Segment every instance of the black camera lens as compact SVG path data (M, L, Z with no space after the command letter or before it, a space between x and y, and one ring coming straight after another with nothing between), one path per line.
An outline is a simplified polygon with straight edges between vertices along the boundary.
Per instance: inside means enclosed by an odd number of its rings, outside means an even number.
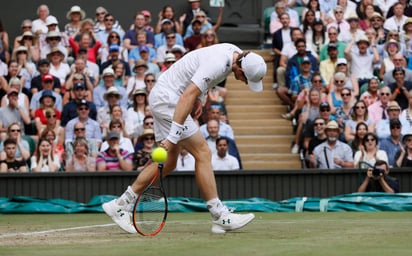
M380 168L375 167L372 171L372 175L376 177L381 176L379 175L384 174L384 170Z

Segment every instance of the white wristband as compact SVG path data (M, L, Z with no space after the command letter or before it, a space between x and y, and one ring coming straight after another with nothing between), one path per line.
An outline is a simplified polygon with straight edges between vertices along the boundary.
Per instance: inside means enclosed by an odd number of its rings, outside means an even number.
M168 137L167 135L167 140L168 140L174 144L177 144L179 140L180 140L184 130L184 126L173 121L170 130Z

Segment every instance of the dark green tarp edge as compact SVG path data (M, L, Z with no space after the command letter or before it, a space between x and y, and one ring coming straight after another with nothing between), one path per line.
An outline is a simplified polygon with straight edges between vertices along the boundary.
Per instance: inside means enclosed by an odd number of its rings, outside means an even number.
M412 193L400 193L396 194L380 193L353 193L327 198L303 197L297 197L275 202L262 198L252 198L232 200L225 200L224 202L228 207L233 209L238 212L333 212L341 212L350 211L367 212L390 211L412 211ZM21 196L17 196L12 198L0 198L0 213L6 214L17 213L85 213L89 212L96 213L103 212L101 204L117 197L109 195L100 195L94 197L87 203L81 203L73 201L61 199L49 199L47 200ZM170 212L200 212L207 211L203 200L196 198L174 197L168 199Z

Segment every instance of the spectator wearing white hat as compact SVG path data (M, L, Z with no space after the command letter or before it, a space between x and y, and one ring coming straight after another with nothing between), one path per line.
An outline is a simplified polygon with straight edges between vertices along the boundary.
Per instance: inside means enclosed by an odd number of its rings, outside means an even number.
M18 46L14 48L18 48L20 46L24 46L28 49L29 55L31 60L35 62L40 60L40 49L38 43L36 43L35 39L32 32L30 31L26 31L21 35L21 39L18 43ZM6 46L8 45L3 45L3 47ZM41 37L43 35L42 33Z
M49 15L46 19L46 24L48 29L48 33L52 31L55 31L59 33L60 37L59 45L65 47L68 51L70 46L69 43L68 38L69 38L65 32L60 32L59 29L58 24L59 24L57 19L55 16ZM48 44L47 39L47 34L43 34L39 36L39 42L40 50Z
M86 14L84 10L82 10L80 6L75 5L73 6L72 6L68 12L67 11L66 18L70 21L69 23L65 25L64 29L66 34L70 37L71 36L77 31L79 30L81 23L81 22L86 16Z
M33 20L32 23L32 32L37 36L42 35L40 34L45 34L49 31L48 30L46 23L46 20L50 13L48 6L44 4L41 4L37 9L37 11L38 19Z
M44 37L44 46L40 48L40 55L41 59L45 59L49 53L50 53L52 48L57 48L63 53L64 57L64 62L67 62L68 52L67 48L63 45L62 40L61 32L53 31L49 31Z
M96 105L97 109L98 109L109 104L108 103L105 98L105 96L106 92L112 87L116 85L114 85L115 75L114 70L111 68L106 68L103 72L102 76L103 84L100 84L94 88L93 93L93 100ZM116 87L118 94L122 96L122 97L119 103L123 108L127 108L128 103L127 100L127 96L126 98L127 93L124 87L117 86L119 87Z

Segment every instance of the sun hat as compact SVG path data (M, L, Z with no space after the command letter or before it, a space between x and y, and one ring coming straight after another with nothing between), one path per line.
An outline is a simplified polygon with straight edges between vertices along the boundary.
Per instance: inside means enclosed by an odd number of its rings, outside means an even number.
M146 137L153 136L154 136L154 132L153 129L144 129L144 130L142 134L142 135L139 136L138 140L139 142L143 142L143 141Z
M81 19L83 19L87 16L86 15L85 11L80 8L79 6L76 5L72 6L70 10L67 12L66 17L69 20L72 18L70 17L72 13L80 13L81 15Z
M47 26L51 25L55 25L53 24L57 25L58 23L58 21L56 17L51 15L49 15L46 19L46 24Z
M116 95L117 98L120 99L122 98L122 96L118 90L115 86L111 86L104 94L103 96L104 100L108 100L108 95Z
M247 83L250 89L251 90L255 92L259 92L263 90L262 80L266 73L267 69L266 63L265 62L263 58L259 55L255 53L251 52L245 56L240 59L241 63L241 67L247 79Z
M167 62L175 62L176 60L175 55L172 53L167 53L165 56L164 61Z
M329 121L326 126L325 128L325 132L327 130L339 130L339 126L337 122L333 120L331 121Z

